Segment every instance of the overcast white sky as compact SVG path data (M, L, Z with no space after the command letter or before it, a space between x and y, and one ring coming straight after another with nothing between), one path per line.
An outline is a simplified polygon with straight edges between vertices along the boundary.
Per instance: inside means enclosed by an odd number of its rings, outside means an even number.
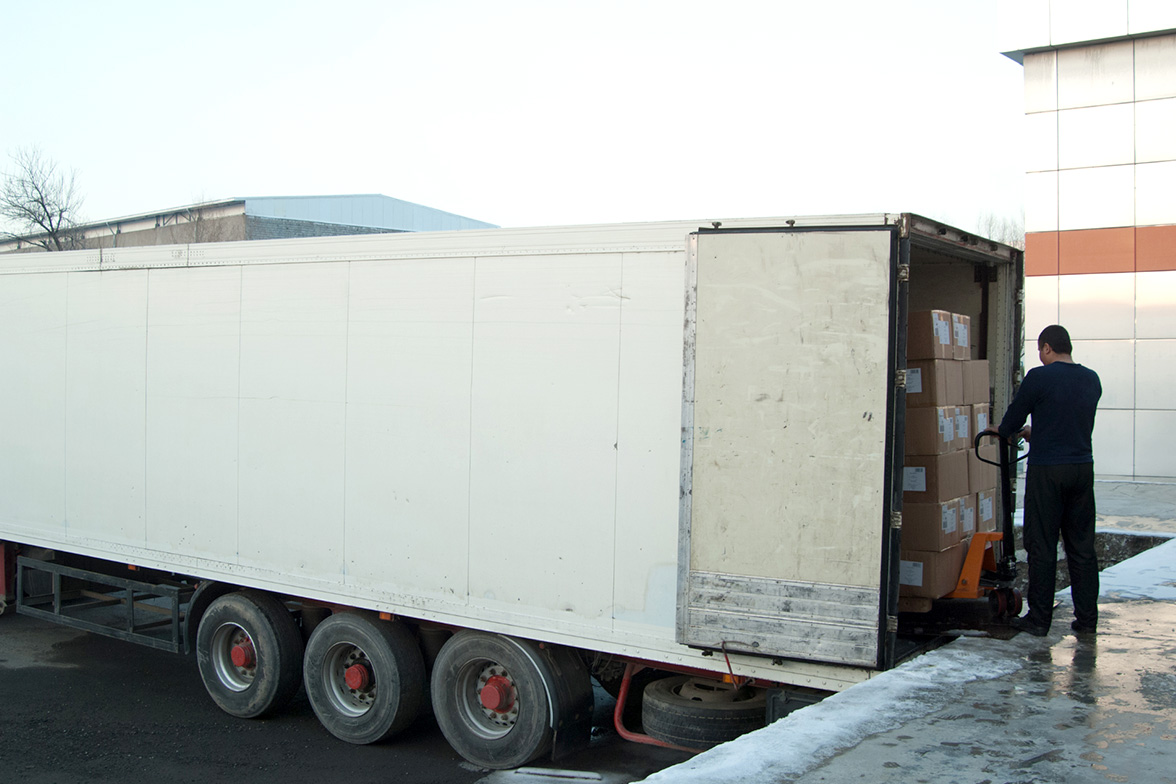
M1022 68L997 52L996 0L593 0L475 0L115 2L4 0L0 4L0 152L32 145L80 174L87 219L98 220L227 197L381 193L507 226L913 210L972 230L981 213L1020 217L1022 210Z

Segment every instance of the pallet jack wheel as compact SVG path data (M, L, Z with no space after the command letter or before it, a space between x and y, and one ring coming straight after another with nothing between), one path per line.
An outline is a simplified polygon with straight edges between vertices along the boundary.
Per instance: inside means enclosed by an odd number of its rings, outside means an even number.
M1022 596L1018 590L1011 588L997 588L989 594L989 603L993 616L999 618L1020 616L1023 606Z

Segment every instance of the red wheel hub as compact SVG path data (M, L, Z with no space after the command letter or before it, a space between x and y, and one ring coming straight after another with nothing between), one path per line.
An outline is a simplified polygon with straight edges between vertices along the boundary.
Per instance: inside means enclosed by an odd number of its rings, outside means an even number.
M371 673L367 666L363 664L358 663L348 667L344 674L345 681L349 689L356 690L361 690L367 688L371 685L372 679Z
M237 667L252 667L256 662L256 658L255 651L251 642L247 640L232 647L230 655L233 665Z
M511 710L514 704L512 683L506 678L499 675L494 675L489 678L480 693L481 704L487 709L500 713L505 713Z

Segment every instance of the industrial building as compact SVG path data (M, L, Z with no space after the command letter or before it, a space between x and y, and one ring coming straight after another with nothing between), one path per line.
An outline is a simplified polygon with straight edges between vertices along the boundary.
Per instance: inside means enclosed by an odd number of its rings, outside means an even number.
M1026 192L1026 370L1037 365L1036 338L1043 326L1058 322L1068 328L1074 340L1074 359L1099 371L1104 391L1096 421L1094 452L1100 475L1176 478L1176 397L1171 391L1176 385L1176 4L1168 0L1008 0L1001 3L1000 50L1024 65Z
M177 208L88 223L78 227L83 248L102 248L360 234L497 228L492 224L379 194L248 198L237 198L205 202ZM24 238L0 240L0 253L41 250Z

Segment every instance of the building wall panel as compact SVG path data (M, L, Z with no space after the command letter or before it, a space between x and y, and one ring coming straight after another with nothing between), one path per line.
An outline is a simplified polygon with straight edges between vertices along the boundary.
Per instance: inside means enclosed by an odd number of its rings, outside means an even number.
M1058 111L1057 168L1064 169L1131 164L1134 160L1134 119L1133 103L1124 103Z
M1059 153L1058 144L1059 140L1058 113L1053 111L1027 114L1024 123L1024 147L1026 172L1053 171L1059 168Z
M1135 104L1135 162L1142 163L1176 160L1176 98L1146 101ZM1176 83L1176 73L1172 79Z
M1024 55L1024 88L1025 110L1027 114L1057 110L1057 51Z
M1136 320L1137 338L1144 339L1176 338L1176 292L1176 270L1155 272L1142 272L1137 274L1136 308Z
M1073 358L1078 363L1091 368L1099 374L1103 390L1099 405L1099 409L1115 409L1130 410L1135 407L1136 390L1135 381L1135 340L1073 340Z
M1057 276L1038 276L1027 278L1025 282L1025 309L1026 313L1025 334L1027 341L1035 341L1037 336L1047 326L1058 323L1059 288Z
M1127 165L1085 169L1066 170L1058 172L1058 229L1063 231L1083 229L1131 226L1135 224L1135 167Z
M1155 225L1176 224L1176 161L1136 165L1135 177L1136 199L1135 209L1136 225L1142 226Z
M1138 385L1136 403L1139 408L1146 409L1176 410L1176 397L1172 394L1176 386L1176 339L1138 340L1136 348L1136 374Z
M1025 178L1025 188L1026 232L1055 232L1059 229L1058 212L1058 173L1054 171L1027 174Z
M1100 409L1097 414L1093 436L1093 446L1095 469L1097 475L1132 476L1135 472L1135 420L1136 412L1132 410Z
M1176 35L1162 36L1137 40L1134 47L1134 100L1140 101L1176 97ZM1167 0L1161 0L1175 11L1176 5Z
M1134 305L1135 285L1133 272L1118 274L1064 275L1059 280L1059 323L1066 326L1074 340L1129 339L1134 338L1135 309Z
M1134 48L1131 40L1062 50L1058 51L1058 109L1067 109L1129 102L1134 100L1133 76L1134 66ZM1101 38L1107 35L1095 36Z
M1172 447L1172 434L1176 432L1176 412L1139 410L1135 414L1135 425L1136 433L1135 446L1134 473L1141 477L1169 477L1176 476L1176 451Z

